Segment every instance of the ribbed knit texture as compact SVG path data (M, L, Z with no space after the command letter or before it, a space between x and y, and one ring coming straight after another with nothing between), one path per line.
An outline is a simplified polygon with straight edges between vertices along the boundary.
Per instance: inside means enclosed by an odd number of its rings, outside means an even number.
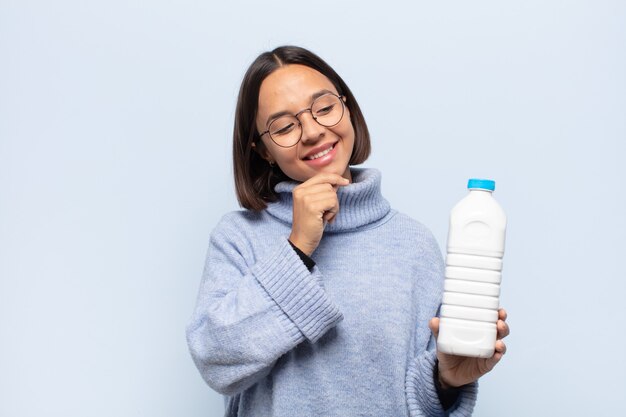
M357 230L379 220L389 213L391 204L381 195L381 172L372 168L367 169L352 167L353 183L348 186L342 186L337 189L337 193L340 211L334 222L327 224L324 230L325 233L352 231ZM275 185L275 191L279 193L280 200L268 206L267 211L274 216L283 221L291 224L293 213L293 199L292 190L301 183L294 181L285 181ZM343 207L350 208L344 211Z
M376 169L351 167L353 183L338 189L339 211L334 223L327 224L322 240L312 256L316 265L309 271L287 240L291 230L292 212L292 190L299 183L288 181L275 185L280 198L261 213L239 210L226 214L212 232L195 309L186 330L187 340L192 357L206 383L215 390L225 395L226 416L335 416L340 417L363 416L470 416L476 400L477 383L462 388L457 403L445 413L439 402L433 379L436 354L427 321L437 313L443 290L443 257L436 241L428 229L417 221L392 209L381 193L381 173Z
M276 303L303 333L306 338L313 342L317 341L326 331L342 318L341 314L327 296L322 288L317 282L310 279L310 274L304 265L294 268L292 254L283 253L293 251L287 240L283 240L274 259L268 258L258 263L252 267L252 273Z

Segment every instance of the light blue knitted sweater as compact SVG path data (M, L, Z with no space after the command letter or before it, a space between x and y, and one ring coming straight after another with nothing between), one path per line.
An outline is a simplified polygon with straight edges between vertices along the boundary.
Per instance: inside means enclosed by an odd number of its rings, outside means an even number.
M477 382L464 387L457 402L447 413L442 410L433 381L436 354L428 323L437 313L443 290L443 257L434 236L423 224L393 209L381 193L381 172L373 168L351 167L353 183L338 189L339 209L335 222L327 225L322 240L312 256L316 264L310 272L288 242L292 218L292 190L298 183L294 181L281 182L275 188L281 198L260 212L237 210L224 215L212 233L195 309L186 330L188 344L194 362L208 386L225 395L226 416L335 417L470 416L476 400Z

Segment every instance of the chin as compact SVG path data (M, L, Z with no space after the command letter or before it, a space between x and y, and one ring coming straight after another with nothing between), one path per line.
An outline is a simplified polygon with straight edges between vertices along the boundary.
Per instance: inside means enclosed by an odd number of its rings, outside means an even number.
M289 170L283 170L283 173L293 180L300 182L304 182L316 175L322 173L331 173L343 176L346 171L349 167L349 161L334 161L331 164L317 168L308 166L303 161L304 166L291 166Z
M311 177L319 173L329 173L338 175L343 177L345 173L349 166L347 165L341 168L329 166L323 167L318 170L316 170L315 174L311 175Z

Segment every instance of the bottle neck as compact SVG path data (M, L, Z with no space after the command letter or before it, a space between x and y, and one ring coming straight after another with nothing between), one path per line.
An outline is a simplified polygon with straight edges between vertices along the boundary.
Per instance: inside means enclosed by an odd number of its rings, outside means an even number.
M491 190L472 188L473 189L469 189L469 192L474 194L481 195L490 195L494 192Z

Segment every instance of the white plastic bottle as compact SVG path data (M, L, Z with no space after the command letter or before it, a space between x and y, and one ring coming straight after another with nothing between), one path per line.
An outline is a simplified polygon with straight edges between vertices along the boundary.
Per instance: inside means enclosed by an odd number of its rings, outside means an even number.
M437 346L441 352L464 356L487 358L493 355L496 341L502 262L504 251L506 224L506 214L492 195L496 184L493 180L470 179L468 183L469 194L455 205L450 214L445 274L444 292L440 314L440 323Z

